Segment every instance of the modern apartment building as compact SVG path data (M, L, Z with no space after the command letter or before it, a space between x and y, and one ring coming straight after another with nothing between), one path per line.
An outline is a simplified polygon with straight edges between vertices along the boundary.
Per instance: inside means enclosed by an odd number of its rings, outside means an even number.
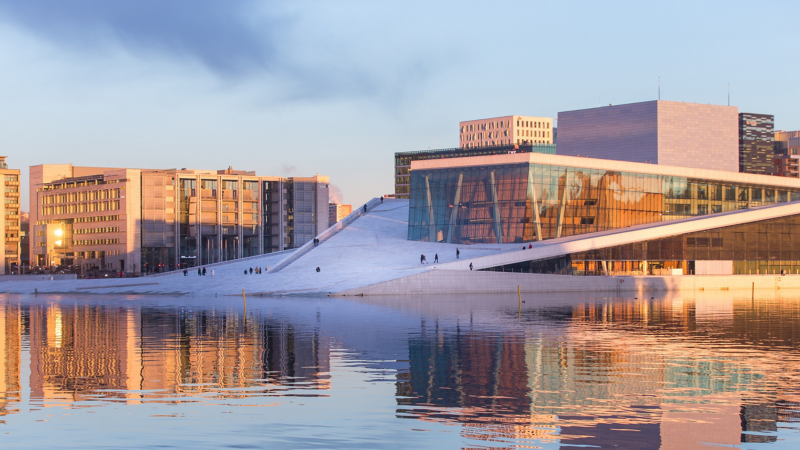
M774 121L774 115L747 113L739 113L739 171L745 173L751 173L767 175L772 175L776 170L774 162L775 156Z
M459 148L471 148L504 145L529 145L550 144L554 143L553 118L512 115L494 118L465 121L459 123Z
M20 171L17 169L9 169L6 162L6 156L0 156L0 172L4 179L4 200L0 214L0 226L4 231L4 250L0 256L0 274L10 274L12 266L20 266L20 204L19 200L20 176Z
M84 167L68 165L32 165L30 173L31 264L43 266L70 264L80 265L84 269L114 270L129 273L169 271L293 248L303 245L328 226L326 210L328 201L328 176L301 178L262 177L247 171L170 169L164 170Z
M576 156L735 172L739 172L739 115L737 107L656 100L645 102L562 112L558 113L558 155Z
M525 144L506 144L500 145L469 148L455 148L402 152L395 153L395 192L394 197L400 199L408 199L410 190L410 170L412 161L435 159L443 159L521 153L533 153L556 154L556 148L555 144L541 144L537 145Z
M352 205L343 205L335 203L329 203L329 225L333 225L341 220L352 212Z

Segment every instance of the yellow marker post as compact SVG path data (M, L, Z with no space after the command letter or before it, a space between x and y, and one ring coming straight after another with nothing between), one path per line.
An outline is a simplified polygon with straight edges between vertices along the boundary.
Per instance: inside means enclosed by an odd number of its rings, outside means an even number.
M245 289L242 289L242 294L243 298L244 308L246 311L246 302Z
M518 290L519 306L518 315L518 319L521 318L521 290L519 284L518 286Z

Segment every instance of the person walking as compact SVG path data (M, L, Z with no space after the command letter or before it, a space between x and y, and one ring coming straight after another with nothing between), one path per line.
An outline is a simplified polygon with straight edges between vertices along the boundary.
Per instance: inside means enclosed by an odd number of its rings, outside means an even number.
M470 270L472 271L473 269L473 265L471 262L469 265Z
M201 268L198 267L198 276L201 276L202 274Z
M202 270L202 275L205 276L206 274L206 269L204 266Z
M316 267L316 271L318 274L321 270L320 267Z
M251 266L249 269L249 273L252 274L253 274L253 269Z
M188 272L185 268L183 271L184 276L188 276Z
M434 263L439 263L438 254L438 253L435 254Z
M459 249L457 247L456 254L457 259L459 259L460 253Z
M244 269L244 274L247 275L248 274L247 269Z
M380 199L381 205L384 201L384 197L382 196L381 195Z
M363 207L363 211L366 215L367 211L367 207L366 203Z
M421 265L426 263L426 258L424 254L421 254L420 261L420 263Z

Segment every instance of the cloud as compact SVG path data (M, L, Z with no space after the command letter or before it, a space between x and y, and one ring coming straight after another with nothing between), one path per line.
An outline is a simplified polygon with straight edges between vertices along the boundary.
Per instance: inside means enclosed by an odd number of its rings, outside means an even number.
M443 62L410 50L408 57L400 57L381 47L358 48L368 36L342 37L322 27L338 25L318 22L303 23L300 12L289 12L291 3L255 0L129 0L0 0L0 21L17 27L60 48L72 50L79 55L109 52L121 49L143 60L153 57L167 58L172 61L198 63L225 81L253 80L269 92L269 98L285 102L347 98L373 98L394 107L409 97ZM339 25L339 31L348 25Z
M190 2L155 0L116 1L102 0L77 0L63 1L41 0L0 0L0 13L7 21L61 46L67 46L82 50L103 50L111 44L118 44L134 52L152 52L175 58L196 60L214 72L227 76L241 75L254 70L268 70L276 61L275 37L285 22L269 16L262 17L257 27L246 19L255 10L256 2L252 0L194 0Z

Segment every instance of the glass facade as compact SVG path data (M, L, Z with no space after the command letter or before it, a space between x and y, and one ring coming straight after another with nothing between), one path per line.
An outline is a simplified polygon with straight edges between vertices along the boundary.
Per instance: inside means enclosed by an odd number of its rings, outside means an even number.
M541 144L535 145L523 144L521 145L501 145L472 148L456 148L403 152L395 153L395 198L409 198L410 188L410 166L412 161L421 160L440 159L466 157L494 155L514 153L531 153L556 154L556 144Z
M468 167L411 171L408 240L465 244L488 243L519 243L609 230L644 224L800 200L800 189L779 188L774 186L736 183L668 175L647 174L540 164L523 163L507 165Z
M695 261L731 261L734 274L780 274L782 270L790 274L800 274L800 240L792 238L800 233L800 214L781 218L761 221L623 245L582 252L548 260L525 262L487 269L493 271L586 275L670 275L673 269L678 269L684 274L695 274Z

